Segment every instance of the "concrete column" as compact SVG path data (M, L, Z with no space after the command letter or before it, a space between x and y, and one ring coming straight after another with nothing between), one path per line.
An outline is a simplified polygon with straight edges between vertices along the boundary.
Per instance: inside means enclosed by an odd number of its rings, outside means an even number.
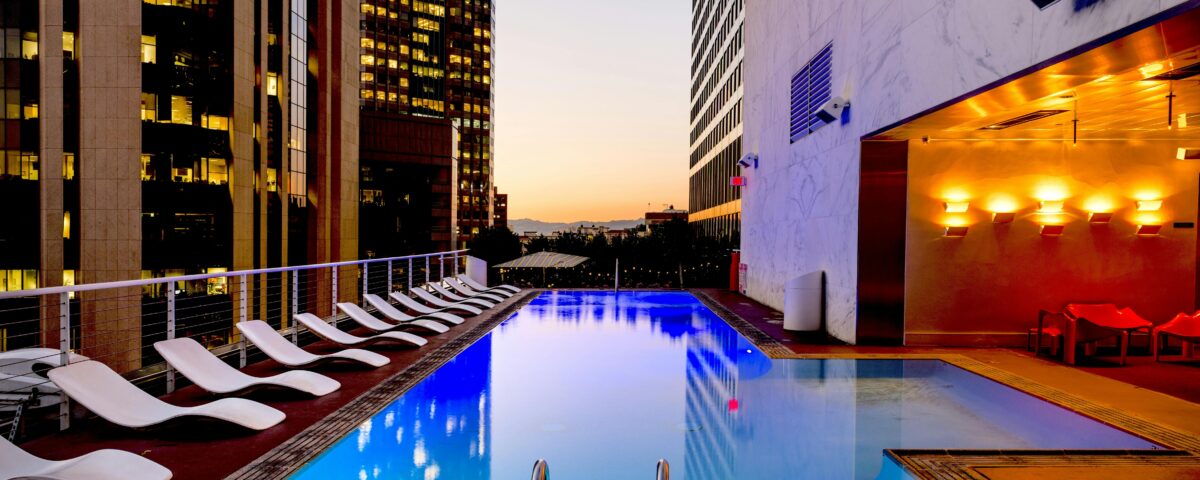
M141 269L141 199L140 161L141 143L140 98L141 84L140 43L142 2L138 0L80 0L78 43L80 75L80 151L79 158L81 267L77 281L90 283L140 278ZM96 291L81 296L82 353L106 363L119 372L140 368L141 328L141 307L140 288Z
M234 39L232 55L233 77L233 97L231 135L232 162L229 186L233 208L233 259L232 270L245 270L254 268L254 250L257 246L254 233L255 172L254 159L254 94L255 76L254 53L254 0L235 0L233 4L232 29ZM247 296L243 299L239 289L233 289L233 316L235 324L242 307L241 302L249 302L253 305L254 288L252 283L246 287ZM233 342L238 340L237 330L231 327Z
M39 108L40 140L39 203L41 216L40 241L39 287L58 286L62 284L63 257L63 170L62 166L63 150L63 63L62 54L63 10L61 1L39 2L39 75L40 79ZM41 299L41 345L57 345L59 338L59 299L55 296L48 296Z

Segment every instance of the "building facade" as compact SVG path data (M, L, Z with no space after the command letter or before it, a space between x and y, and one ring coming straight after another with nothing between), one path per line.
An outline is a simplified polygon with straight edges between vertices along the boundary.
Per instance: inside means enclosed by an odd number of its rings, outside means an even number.
M500 194L498 188L495 188L493 196L494 200L493 205L494 214L493 215L493 226L508 228L508 194Z
M742 79L743 47L744 0L693 0L692 39L689 184L689 221L700 226L707 234L717 236L738 236L740 229L741 191L730 184L730 177L738 175L737 162L741 156L743 83Z
M326 262L358 257L356 221L358 180L357 87L338 78L357 78L357 7L330 0L79 0L45 1L3 0L2 23L13 39L3 58L6 99L12 99L5 115L5 182L14 183L5 195L23 195L18 208L0 212L0 221L30 226L4 252L0 263L21 275L6 275L6 288L27 288ZM140 346L125 332L142 328L142 307L164 293L133 291L79 294L81 313L95 331L81 334L108 350L135 352ZM256 317L279 323L285 319L279 306L272 310L254 294L230 299L225 281L181 285L182 294L221 295L236 305L248 301ZM40 344L51 344L58 328L38 328ZM287 288L263 278L250 291Z
M781 310L788 280L821 270L826 273L826 331L846 342L865 344L954 345L1022 345L1040 310L1059 311L1067 302L1112 302L1159 322L1196 307L1196 208L1198 165L1176 159L1176 151L1200 140L1200 133L1171 115L1200 108L1189 76L1198 47L1194 34L1200 27L1195 1L1131 2L1058 1L1043 8L1028 0L985 2L863 2L755 2L746 10L746 85L743 153L758 155L760 167L744 172L741 253L748 295ZM813 112L838 96L850 101L848 109L822 119Z
M491 148L492 20L492 1L471 0L434 0L426 1L366 0L360 3L360 33L359 78L364 137L402 129L426 132L409 138L420 144L386 146L384 140L374 141L373 160L363 165L363 177L372 176L375 187L361 199L362 209L384 215L391 236L405 240L404 245L420 246L426 243L461 246L481 228L492 225L492 152ZM400 211L381 213L375 194L394 205L407 204L412 215L405 222ZM364 245L364 254L381 255L408 253L415 250L383 250L383 246L372 247L368 253ZM413 195L433 197L431 209L404 199ZM415 184L403 185L402 176L427 179L418 192ZM380 171L390 170L398 176L392 181L380 181ZM417 221L417 210L425 207L432 221ZM443 155L448 137L455 143L449 156ZM436 134L429 119L445 120ZM446 213L453 213L451 221L444 220Z

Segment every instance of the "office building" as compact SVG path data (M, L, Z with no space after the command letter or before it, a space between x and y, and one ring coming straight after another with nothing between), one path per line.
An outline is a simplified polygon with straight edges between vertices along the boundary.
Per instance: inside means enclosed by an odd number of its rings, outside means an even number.
M715 236L738 236L740 229L741 191L730 184L730 177L739 175L736 165L742 153L742 81L744 0L693 0L692 39L689 186L689 221L700 226L705 233Z
M494 203L493 226L500 227L508 228L508 194L503 194L499 193L498 188L494 188Z
M374 219L364 230L396 241L371 240L362 246L364 255L382 256L464 245L471 235L492 224L491 133L492 1L442 0L421 1L367 0L360 3L360 38L359 73L363 131L363 182L372 185L363 191L360 208ZM402 134L403 142L371 137Z
M257 2L226 0L7 0L0 3L6 40L3 63L6 100L3 189L12 207L0 212L0 223L22 227L4 230L0 257L7 289L226 271L357 258L358 198L357 85L335 80L357 78L357 6L330 0L268 0ZM81 333L96 345L81 345L82 351L132 352L149 347L126 333L152 322L142 303L161 301L162 292L133 290L82 294L81 313L94 331ZM247 297L231 298L224 279L180 284L180 295L222 295L235 305L247 300L254 315L277 324L285 320L280 306L268 306L253 292L288 288L279 279L254 279ZM28 327L6 335L38 333L41 344L52 344L58 329ZM44 305L45 320L58 305Z

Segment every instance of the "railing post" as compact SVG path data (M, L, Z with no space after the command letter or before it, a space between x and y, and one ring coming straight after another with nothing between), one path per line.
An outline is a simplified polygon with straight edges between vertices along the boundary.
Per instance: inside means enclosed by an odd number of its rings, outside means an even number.
M240 276L241 283L240 294L239 323L247 321L248 307L247 291L248 279L246 273ZM239 335L238 350L239 348L239 364L240 368L244 368L247 363L246 341L244 335Z
M393 265L392 260L387 260L387 273L386 277L387 285L387 289L386 294L390 295L393 287Z
M331 266L331 282L332 286L331 291L331 307L332 325L336 327L338 323L336 306L338 299L338 266Z
M69 292L59 293L59 309L60 313L59 326L59 331L60 365L65 365L69 364L71 347L70 322L70 296ZM69 400L66 395L60 395L60 407L59 411L60 421L60 430L65 430L70 427L70 409Z
M176 338L176 309L175 302L176 298L175 287L175 282L171 280L166 281L167 301L167 330L166 335L168 340L172 340ZM166 372L167 392L169 393L175 391L175 369L168 363Z
M453 273L456 278L459 274L459 257L457 252L456 251L453 255L453 268L454 266Z
M292 287L291 310L292 336L293 344L298 344L298 327L295 320L296 315L298 315L299 299L299 278L298 280L299 270L292 270Z
M362 265L362 301L365 306L366 302L365 297L369 292L368 287L369 263L364 262Z
M427 254L424 258L425 264L425 282L426 284L430 283L430 258Z
M441 255L438 256L439 262L438 260L439 268L439 281L444 281L445 276L444 273L444 257Z
M413 270L413 259L408 257L407 280L407 284L408 292L411 292L413 288L412 272Z

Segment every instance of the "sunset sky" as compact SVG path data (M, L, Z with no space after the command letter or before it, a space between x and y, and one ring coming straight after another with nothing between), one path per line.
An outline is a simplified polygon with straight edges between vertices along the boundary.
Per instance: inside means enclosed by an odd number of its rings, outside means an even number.
M596 221L639 218L648 210L662 210L667 203L686 209L687 198L690 68L690 2L686 0L508 0L497 3L495 26L495 184L509 196L509 217L561 222L585 220Z

